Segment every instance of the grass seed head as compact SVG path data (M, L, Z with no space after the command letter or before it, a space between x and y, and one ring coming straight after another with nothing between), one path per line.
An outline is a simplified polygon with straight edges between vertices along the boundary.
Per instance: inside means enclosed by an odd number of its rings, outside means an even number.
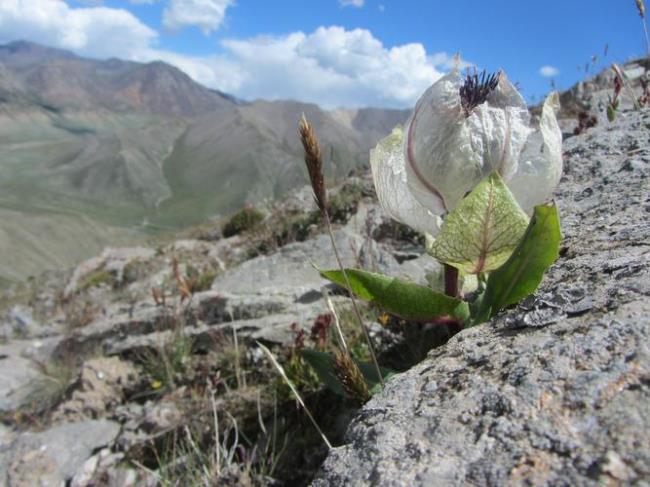
M361 404L365 403L370 399L371 395L366 382L358 366L347 353L337 350L334 354L334 371L341 385L349 397Z
M645 18L645 7L644 0L635 0L638 11L641 18Z
M321 151L319 143L312 126L303 114L298 126L298 130L305 153L305 160L316 201L321 213L327 212L327 196L323 172L323 167Z

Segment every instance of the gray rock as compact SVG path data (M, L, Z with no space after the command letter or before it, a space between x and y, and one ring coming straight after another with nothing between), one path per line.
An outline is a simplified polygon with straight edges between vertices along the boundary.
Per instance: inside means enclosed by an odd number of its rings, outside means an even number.
M42 376L35 366L35 360L44 362L48 360L52 347L58 343L58 339L44 340L16 340L0 345L0 412L8 412L16 410L28 400L32 389L32 384Z
M127 264L136 259L149 259L153 257L156 252L152 249L141 247L121 247L117 248L106 248L101 255L91 258L79 264L75 269L64 291L64 297L70 297L75 293L85 277L98 270L103 269L115 276L116 282L121 282L123 271Z
M138 372L132 364L115 357L100 357L89 360L83 364L74 390L70 398L58 406L53 415L54 421L71 421L103 417L107 412L112 410L124 400L124 390L134 385Z
M11 429L4 425L0 423L0 452L5 448L12 442L15 437L15 433Z
M216 278L210 291L195 294L190 302L180 303L177 297L169 297L166 306L155 306L152 300L141 302L125 310L118 304L106 307L104 313L87 325L77 329L60 343L55 352L56 357L74 353L88 353L100 348L107 354L116 354L135 349L154 347L171 338L175 327L182 325L187 335L200 339L215 331L231 333L234 328L243 338L286 344L294 339L293 324L308 328L318 315L328 311L322 294L333 286L312 267L312 263L325 268L336 268L336 262L328 236L322 235L308 241L287 245L274 254L255 258L229 270ZM336 231L335 238L345 266L358 266L360 262L373 262L373 267L382 272L398 271L399 267L392 255L348 229ZM187 240L177 242L173 248L177 251L200 251L211 255L211 245L205 242Z
M263 256L247 261L216 279L213 284L213 290L234 294L267 295L283 295L297 300L313 291L320 291L328 282L319 276L312 264L324 269L335 268L337 265L328 235L321 235L312 240L286 245L270 256ZM335 231L335 240L345 266L358 266L359 253L364 243L364 238L357 234L343 230ZM396 260L388 253L374 246L372 257L379 271L388 272L397 268Z
M465 485L648 485L650 466L650 229L648 222L650 203L648 180L650 173L649 109L620 113L613 125L599 126L565 142L565 173L558 192L564 238L560 257L535 295L486 324L460 332L445 345L432 351L423 363L389 381L385 390L366 404L347 431L346 444L332 450L313 484L317 486L368 485L396 486Z
M6 485L26 487L37 485L61 485L74 476L83 466L86 461L98 447L110 444L118 435L120 428L117 423L104 420L94 420L60 425L39 433L25 433L17 437L10 445L0 450L0 469L2 480Z
M155 475L142 469L137 470L133 468L128 468L126 462L123 462L124 454L120 453L112 453L109 449L105 448L100 451L86 461L78 473L74 476L70 482L70 487L85 487L99 485L109 487L155 487L158 483Z
M141 428L150 433L156 433L173 429L182 423L183 415L176 404L171 401L148 404Z
M18 337L32 337L38 333L40 326L33 317L32 310L23 306L16 305L10 309L6 318L2 324L3 330L2 334L5 338Z

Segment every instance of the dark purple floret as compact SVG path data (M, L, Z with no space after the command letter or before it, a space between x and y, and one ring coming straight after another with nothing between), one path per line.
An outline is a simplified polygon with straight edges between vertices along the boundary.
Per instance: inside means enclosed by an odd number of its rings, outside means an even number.
M481 74L475 72L472 74L467 74L464 84L460 87L460 94L461 104L466 116L468 118L474 108L485 102L490 93L495 90L498 85L500 77L500 71L495 73L489 74L484 70Z

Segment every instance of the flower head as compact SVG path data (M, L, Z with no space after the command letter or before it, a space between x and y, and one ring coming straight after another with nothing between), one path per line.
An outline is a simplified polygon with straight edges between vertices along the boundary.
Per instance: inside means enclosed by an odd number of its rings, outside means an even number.
M404 135L398 130L380 142L370 156L374 180L380 202L391 216L419 230L435 235L441 221L435 216L442 216L452 210L467 193L492 172L498 172L524 211L531 213L534 206L543 202L550 197L560 178L562 170L561 133L554 113L559 105L557 94L553 94L545 100L538 128L531 127L528 109L524 100L503 72L492 75L469 75L464 78L455 70L432 85L419 100L406 127Z

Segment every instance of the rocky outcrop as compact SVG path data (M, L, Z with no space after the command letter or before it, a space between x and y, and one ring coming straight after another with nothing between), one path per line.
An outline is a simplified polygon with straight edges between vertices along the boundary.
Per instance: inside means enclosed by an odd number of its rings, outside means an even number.
M326 453L319 438L301 437L308 428L292 407L278 406L276 393L284 394L256 341L265 342L305 388L307 399L331 440L338 443L352 413L348 405L322 391L291 359L302 346L327 340L331 317L325 296L330 296L350 343L361 343L347 297L313 269L337 266L327 235L315 216L311 191L308 187L277 206L261 226L226 239L208 225L156 248L112 248L66 273L48 273L0 295L0 485L176 485L187 481L187 472L208 472L213 459L203 456L219 442L229 449L216 457L231 463L214 467L208 479L221 485L232 474L231 485L247 485L239 476L278 460L278 485L304 485ZM621 112L613 125L600 118L599 125L565 141L566 170L558 195L565 236L560 259L535 295L488 324L462 332L413 369L398 376L360 412L348 433L346 445L332 450L315 483L319 485L538 485L641 484L650 474L649 418L646 412L650 386L649 321L649 235L650 110ZM389 219L372 198L370 176L347 181L330 195L337 204L335 238L343 263L439 286L441 266L423 252L423 237ZM437 345L448 339L447 331L432 325L423 330L362 309L380 357L400 370L420 359L434 340ZM582 85L580 109L596 109L612 88L605 74ZM277 414L289 433L286 453L276 458L268 449ZM226 441L235 436L227 420L243 428L238 446ZM177 458L164 456L170 443L183 454ZM217 412L221 439L212 440L216 428Z
M28 433L21 435L11 442L0 445L0 470L7 476L1 480L7 484L16 487L25 487L37 485L62 485L82 467L86 459L90 457L95 449L109 444L115 439L120 430L119 424L103 419L63 424L39 433Z
M391 380L384 391L366 404L347 431L346 444L332 450L315 481L314 486L371 485L393 486L470 485L645 485L650 477L650 303L650 185L650 109L620 113L615 123L595 127L565 142L565 173L558 194L564 237L560 257L535 295L486 324L460 332L443 347L433 350L424 362Z

